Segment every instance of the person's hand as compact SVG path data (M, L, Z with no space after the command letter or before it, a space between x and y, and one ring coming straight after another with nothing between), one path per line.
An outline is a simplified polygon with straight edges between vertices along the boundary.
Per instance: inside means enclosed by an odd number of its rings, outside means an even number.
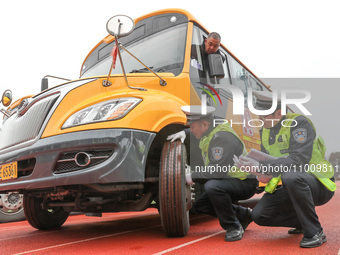
M263 183L267 183L274 177L271 175L266 175L260 172L259 171L259 162L253 159L242 155L238 158L234 155L233 159L235 166L239 168L242 171L258 176L258 180Z
M259 162L253 159L242 155L241 155L238 159L236 155L234 155L233 159L235 166L239 168L242 171L250 173L257 174L259 169Z
M185 167L185 177L187 185L192 185L194 183L191 176L191 169L190 165L186 164Z
M241 168L242 165L241 165L240 161L235 154L233 157L234 164L237 168Z
M175 140L180 139L183 144L186 137L186 135L184 131L180 131L180 132L170 135L167 138L167 140L170 140L170 142L174 142Z
M191 176L191 173L186 173L186 177L185 175L187 185L192 185L194 183Z

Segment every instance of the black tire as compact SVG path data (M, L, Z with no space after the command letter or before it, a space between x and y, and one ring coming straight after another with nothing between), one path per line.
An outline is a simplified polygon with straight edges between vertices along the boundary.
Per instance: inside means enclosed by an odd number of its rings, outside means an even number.
M159 191L160 213L163 229L167 236L172 237L186 236L190 226L189 219L189 210L191 206L191 199L190 186L186 185L185 176L185 172L187 160L187 156L185 147L179 140L174 142L166 142L163 147L161 159L159 182Z
M24 210L26 218L30 225L35 228L41 230L48 230L58 228L64 224L68 217L69 213L64 211L63 207L58 207L51 209L43 209L41 205L43 201L43 198L24 195Z
M0 210L0 223L6 223L10 222L21 221L25 219L24 209L22 207L21 209L13 213L4 212Z

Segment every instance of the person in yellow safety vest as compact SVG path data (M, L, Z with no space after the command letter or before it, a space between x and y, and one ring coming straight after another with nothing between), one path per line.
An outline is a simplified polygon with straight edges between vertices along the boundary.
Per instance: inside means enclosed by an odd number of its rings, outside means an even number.
M321 246L327 240L314 207L325 204L333 197L336 186L334 182L334 171L330 163L325 160L325 146L323 140L318 136L312 123L306 116L289 112L283 117L280 100L276 109L272 114L260 117L263 122L263 127L260 132L261 138L261 151L277 158L271 160L260 162L248 157L234 157L235 165L242 170L248 171L260 177L262 182L267 179L266 192L252 211L252 217L255 223L262 226L292 227L288 234L303 234L303 238L300 243L300 247L309 248ZM256 110L267 110L271 108L272 104L271 92L256 92ZM277 186L281 180L283 186Z
M233 204L235 201L248 199L254 195L258 186L258 181L255 176L242 172L233 165L233 155L241 155L246 153L244 144L228 123L214 127L214 108L209 106L206 115L201 114L201 106L188 106L182 108L183 112L187 115L187 119L190 126L190 130L196 139L200 139L199 144L201 155L193 155L190 147L190 158L199 156L203 158L203 165L191 165L192 169L191 173L186 173L186 181L188 185L198 182L204 183L204 192L193 205L194 209L199 213L207 214L218 218L222 228L226 230L225 241L235 241L239 240L243 237L244 231L251 222L251 209ZM185 130L168 137L169 140L173 141L180 138L183 143L186 137Z

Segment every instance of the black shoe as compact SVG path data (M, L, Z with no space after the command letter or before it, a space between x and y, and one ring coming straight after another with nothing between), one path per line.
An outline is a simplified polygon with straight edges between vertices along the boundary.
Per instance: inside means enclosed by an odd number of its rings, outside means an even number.
M311 248L320 246L325 242L327 241L326 236L323 232L322 228L320 231L311 238L308 238L304 237L300 243L300 247L305 248Z
M252 219L252 215L251 217L252 210L251 208L247 208L246 211L246 215L243 219L239 219L239 221L244 231L245 229L246 231L246 229L248 226L253 220Z
M303 230L298 228L295 228L288 230L288 234L303 234Z
M234 228L227 230L226 236L225 237L225 241L229 242L234 241L241 240L243 236L244 231L241 225L238 229L234 229Z

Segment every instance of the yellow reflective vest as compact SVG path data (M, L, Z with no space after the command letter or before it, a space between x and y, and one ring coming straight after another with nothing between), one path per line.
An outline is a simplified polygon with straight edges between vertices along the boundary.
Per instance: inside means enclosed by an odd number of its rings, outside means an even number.
M229 132L236 136L241 143L242 143L243 149L243 154L244 156L247 152L245 146L243 142L238 136L235 132L230 126L229 123L224 123L226 124L221 124L214 128L208 135L203 137L200 141L199 146L202 152L202 156L206 167L210 162L208 152L209 154L209 149L210 143L212 139L217 132L222 131ZM249 174L245 172L243 172L235 166L233 166L227 174L228 176L236 178L242 180L246 179Z
M313 146L312 156L308 166L303 169L303 170L315 176L328 190L332 191L336 191L336 184L329 178L332 178L334 174L334 170L331 164L325 158L325 154L326 148L325 144L323 140L319 135L314 139ZM279 132L276 136L275 143L269 146L270 129L263 128L261 140L263 147L267 150L269 154L275 157L289 156L288 150L291 133L290 127L294 119L303 115L292 113L287 113L285 122L285 126L282 126ZM273 178L266 184L265 191L269 193L273 193L281 179L281 175ZM307 118L307 119L312 125L315 132L314 124ZM283 137L280 141L278 141L278 137ZM282 154L281 151L287 151L287 153Z

